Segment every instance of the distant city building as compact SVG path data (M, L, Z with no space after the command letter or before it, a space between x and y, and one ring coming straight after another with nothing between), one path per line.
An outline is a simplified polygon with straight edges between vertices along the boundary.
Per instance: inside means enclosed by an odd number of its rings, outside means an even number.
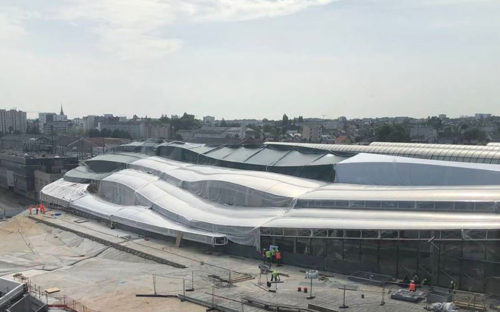
M423 142L432 143L437 141L437 132L434 128L427 126L418 125L410 128L410 137L411 141L416 142Z
M13 110L8 110L0 109L0 132L4 134L17 133L26 133L27 127L27 123L26 112Z
M53 113L39 113L39 127L40 133L45 134L63 133L67 132L68 128L68 124L69 122L66 115L64 113L62 106L59 114Z
M322 126L317 124L304 124L302 127L302 139L307 142L314 142L316 143L321 141L322 130Z
M204 125L213 126L215 123L215 117L211 116L204 116L203 119L203 123Z
M259 139L259 134L254 130L245 126L239 127L209 127L205 126L201 128L193 130L180 130L176 133L181 136L183 140L190 142L215 144L218 143L233 144L242 142L246 140L252 140Z
M484 113L476 113L474 117L477 119L484 119L492 117L492 114Z

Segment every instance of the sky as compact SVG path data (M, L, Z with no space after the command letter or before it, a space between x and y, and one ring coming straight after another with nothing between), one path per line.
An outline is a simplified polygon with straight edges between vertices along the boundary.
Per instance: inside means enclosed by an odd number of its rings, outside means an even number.
M29 117L41 112L58 112L61 104L69 118L110 113L120 116L143 116L156 117L187 112L200 117L207 115L228 119L241 118L278 119L285 113L289 116L335 118L342 115L349 118L393 116L425 117L442 113L452 116L470 115L479 112L500 115L500 1L496 0L56 0L46 1L24 0L0 0L0 108L15 108L29 112Z

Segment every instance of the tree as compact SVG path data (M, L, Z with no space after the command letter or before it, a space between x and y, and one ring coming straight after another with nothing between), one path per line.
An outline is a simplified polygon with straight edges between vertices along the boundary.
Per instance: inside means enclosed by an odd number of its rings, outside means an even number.
M227 124L224 118L223 117L220 123L220 127L227 127Z
M442 121L439 117L433 116L432 117L428 117L427 122L428 125L437 130L441 129L442 127Z
M376 127L375 132L375 137L376 141L389 142L406 142L410 141L410 138L408 132L402 125L398 124L392 124L386 123Z
M475 127L470 127L472 128L467 128L463 133L462 138L467 141L471 142L472 141L483 142L487 140L487 133L482 129Z
M298 118L298 122L302 123L303 121L303 116L299 116Z
M91 137L100 137L101 135L100 136L100 131L97 129L92 129L90 130L89 131L88 136Z

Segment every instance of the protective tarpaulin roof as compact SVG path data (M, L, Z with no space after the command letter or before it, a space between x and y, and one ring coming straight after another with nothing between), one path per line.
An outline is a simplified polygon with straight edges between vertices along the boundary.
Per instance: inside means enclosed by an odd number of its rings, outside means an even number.
M240 170L184 163L157 157L140 157L127 164L127 168L112 173L101 181L97 195L84 192L87 185L60 180L42 189L42 199L57 202L66 201L71 207L97 215L114 217L121 222L133 223L144 228L159 231L158 227L175 228L168 221L190 233L197 231L225 235L231 240L240 244L258 246L259 227L357 229L500 229L500 215L497 210L500 199L500 185L488 186L385 186L327 183L261 171ZM473 213L462 211L463 207L454 203L472 203ZM151 220L155 216L168 220L159 225ZM113 161L113 155L109 155L108 161ZM442 212L443 207L452 211ZM405 204L412 202L411 208ZM445 202L438 205L434 202Z
M158 146L166 146L189 150L204 156L217 160L245 164L269 166L309 166L332 165L346 158L323 152L301 152L289 149L278 148L270 148L263 146L239 146L235 147L229 146L225 146L213 147L204 145L187 143L186 144L166 143Z
M426 185L500 185L500 165L457 162L447 162L432 160L383 155L360 153L335 165L336 174L334 182L343 183L352 183L370 185L409 185L413 186Z

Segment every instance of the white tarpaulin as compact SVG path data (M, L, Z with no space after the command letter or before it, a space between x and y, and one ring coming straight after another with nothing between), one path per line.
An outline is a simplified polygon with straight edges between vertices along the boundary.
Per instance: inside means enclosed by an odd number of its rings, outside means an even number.
M432 185L440 186L445 185L500 185L500 165L443 161L373 154L360 153L335 165L335 182L340 183L351 183L367 185L407 185L411 186Z

